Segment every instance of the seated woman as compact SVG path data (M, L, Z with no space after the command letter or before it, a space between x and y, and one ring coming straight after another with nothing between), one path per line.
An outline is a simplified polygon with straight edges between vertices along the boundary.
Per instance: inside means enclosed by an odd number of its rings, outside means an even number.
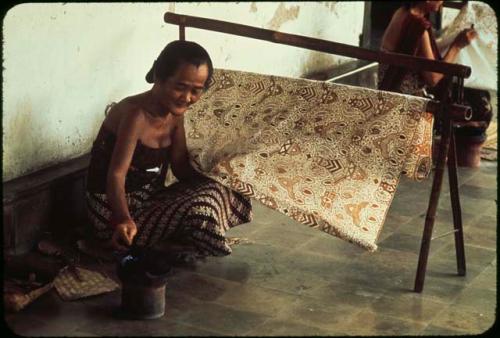
M396 11L384 33L380 49L383 51L399 53L422 57L433 60L439 60L451 63L455 61L460 50L468 45L478 34L472 29L464 30L457 36L444 57L440 55L433 35L431 23L428 19L430 13L439 11L444 1L413 1L406 3ZM424 72L419 73L399 67L382 64L379 69L379 89L399 92L412 95L424 96L426 87L435 87L443 77L442 73Z
M452 63L455 62L460 51L471 43L477 36L476 31L472 28L464 30L455 38L443 57L439 53L433 33L431 24L428 19L430 12L438 12L442 5L443 1L412 1L406 3L395 12L382 37L381 50L385 51L405 54ZM426 96L434 91L443 77L442 73L426 72L417 72L398 67L381 64L379 68L379 79L378 88L382 90L394 91L417 96ZM474 97L469 97L467 90L465 96L465 104L471 105L473 114L472 118L473 122L464 127L456 129L457 135L463 134L468 136L475 135L474 143L479 138L484 141L486 129L492 117L491 106L482 102L475 104L478 100Z
M130 96L111 106L93 144L87 182L87 206L93 237L99 243L116 250L127 250L132 245L136 247L150 247L162 242L179 240L188 243L200 256L213 255L217 256L230 254L231 250L224 236L226 229L251 220L251 203L249 199L197 173L189 163L184 126L184 116L190 105L196 103L207 88L213 71L211 59L205 49L196 43L187 41L173 41L164 48L146 76L147 83L154 83L151 89L139 94ZM179 181L165 188L165 178L170 163L173 173Z

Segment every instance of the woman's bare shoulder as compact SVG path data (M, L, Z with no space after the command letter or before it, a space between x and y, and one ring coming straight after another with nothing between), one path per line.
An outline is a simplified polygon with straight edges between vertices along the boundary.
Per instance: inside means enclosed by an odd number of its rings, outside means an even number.
M383 37L381 45L381 50L394 51L399 40L403 23L408 14L407 10L403 7L399 7L393 15L390 22L385 31Z
M129 125L135 125L142 126L146 120L145 113L143 109L137 103L133 96L131 96L123 99L117 103L112 106L109 110L104 123L108 128L116 133L120 125L124 122Z
M394 13L391 19L389 26L390 27L394 29L400 29L403 24L403 23L407 17L410 13L407 9L403 7L399 7Z

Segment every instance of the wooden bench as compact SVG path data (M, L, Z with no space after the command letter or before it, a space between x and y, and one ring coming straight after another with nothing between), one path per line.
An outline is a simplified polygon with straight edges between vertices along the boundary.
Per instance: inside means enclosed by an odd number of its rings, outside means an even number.
M4 254L12 254L16 255L25 253L31 250L44 232L49 232L60 237L70 236L79 225L83 224L86 218L85 211L85 179L90 157L90 153L76 158L62 162L35 172L3 183Z

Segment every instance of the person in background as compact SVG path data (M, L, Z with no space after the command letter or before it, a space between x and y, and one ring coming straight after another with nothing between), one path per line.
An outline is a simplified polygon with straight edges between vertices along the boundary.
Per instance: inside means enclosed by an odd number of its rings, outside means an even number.
M152 88L142 93L130 96L111 106L93 144L88 172L86 197L88 215L91 225L92 238L102 246L123 252L133 247L148 248L165 241L177 241L189 244L200 256L213 255L218 256L230 254L231 250L224 236L226 230L241 223L249 222L252 217L250 200L212 180L198 174L189 163L184 124L184 116L190 106L198 101L208 87L213 70L212 62L206 50L197 43L179 40L169 43L162 51L146 76L147 82L152 83ZM179 181L165 188L165 178L169 165Z
M430 13L440 11L444 1L411 1L405 3L394 13L390 22L384 33L380 47L381 51L399 53L452 63L456 61L458 55L462 49L466 47L478 36L473 27L461 31L452 42L444 56L440 55L429 18ZM438 91L438 87L443 77L442 73L428 72L418 72L395 66L380 64L378 78L378 89L419 96L427 96ZM476 91L465 91L465 100L464 104L471 106L473 114L471 123L456 129L456 135L473 136L475 142L486 139L486 130L492 118L492 109L489 103L489 97L476 97Z
M463 31L457 36L445 55L442 57L439 53L432 29L432 25L428 18L431 12L438 12L442 5L443 1L413 1L406 3L395 12L383 36L380 49L384 51L405 54L452 63L454 63L460 50L469 45L477 35L474 29L468 29ZM381 65L379 76L379 89L399 92L412 95L423 96L426 88L435 87L443 77L442 73L425 72L417 73L413 71L394 66Z

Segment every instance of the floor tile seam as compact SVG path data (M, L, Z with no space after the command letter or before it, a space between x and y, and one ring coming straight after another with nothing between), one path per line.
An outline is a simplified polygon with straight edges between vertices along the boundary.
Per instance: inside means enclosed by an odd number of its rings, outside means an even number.
M292 248L285 246L287 245L282 245L274 244L271 242L266 243L262 242L259 243L270 245L268 246L270 246L276 249L278 249L282 250L283 253L287 254L287 255L291 253L291 251L295 251L297 248L297 246L296 246ZM305 242L298 245L300 247L306 244L308 241ZM315 238L311 238L310 240L311 240ZM256 240L255 240L256 242L258 241Z
M440 312L449 306L450 306L450 303L442 302L437 300L430 296L424 298L422 301L426 301L434 303L434 305L439 306L442 308L438 311L438 313ZM398 315L384 314L384 315L404 320L413 322L419 324L424 324L429 322L433 320L432 319L426 320L416 320L409 317L403 317ZM396 300L398 299L398 297L394 297L387 293L383 295L383 297L387 297Z
M258 314L266 316L274 317L274 315L271 315L267 313L261 312L256 312L253 310L248 310L242 307L238 303L230 304L232 303L227 303L218 299L214 300L210 302L212 303L226 307L236 310L255 313ZM268 289L268 291L274 291L272 292L282 293L285 295L290 296L290 295L297 299L298 295L294 294L289 294L280 290L272 290ZM265 291L265 288L257 286L258 287L256 288L264 289ZM294 302L297 300L295 299L292 301ZM256 286L253 286L251 287L256 287Z
M325 325L303 319L299 317L296 321L297 323L314 328L319 329L326 331L332 330L329 328ZM346 320L354 320L354 318L365 308L359 308L355 307L356 309L355 311L348 315L348 319ZM344 328L339 329L341 330L335 330L337 335L338 334L346 334L346 329ZM340 324L338 323L334 323L336 324L331 324L334 326Z
M292 226L280 225L280 226L285 227L287 231L293 232L293 233L298 235L315 236L314 233L308 234L307 233L306 229L310 228L309 229L317 231L318 229L311 228L310 226L303 224L300 223ZM272 225L270 226L274 228L278 227L278 225ZM289 221L295 222L291 217ZM264 229L256 229L256 231L262 230L266 230ZM297 228L299 229L294 229Z
M244 285L244 283L237 281L220 277L198 271L191 271L191 274L200 277L206 277L210 280L219 281L230 285L231 289L238 287L240 287ZM168 285L168 279L167 281L167 287Z
M473 224L471 224L463 225L463 229L465 234L481 234L484 232L490 232L490 233L494 232L496 234L498 230L496 227L497 223L490 225L485 225L477 226L477 221ZM495 237L494 239L496 240L496 236Z
M380 313L374 312L375 313L385 319L393 320L397 321L401 321L411 325L412 324L421 324L425 325L425 322L418 322L403 318L401 318L391 315ZM358 313L358 314L362 312L364 310L373 311L368 307L363 307ZM354 317L351 321L347 322L346 325L350 324L353 320L357 319ZM352 323L355 324L357 323Z
M491 247L487 247L472 243L464 243L465 247L466 246L465 250L466 248L467 250L467 246L480 249L486 249L486 250L491 252L492 253L498 251L495 249L497 249L496 247L492 248Z
M240 336L252 336L251 332L256 330L256 328L255 327L245 331L243 331L243 333L237 335ZM259 324L261 327L268 323L269 322L273 320L273 318L268 318L263 321L263 322Z
M216 330L210 329L209 329L205 327L201 327L193 325L189 323L184 322L181 320L176 320L171 320L170 323L179 325L192 329L199 330L207 331L207 332L218 336L223 335L225 334ZM159 330L158 331L154 330L153 333L164 333Z
M464 243L465 247L464 249L465 253L466 263L467 265L467 248L470 247L487 250L491 253L496 251L496 249L488 247L481 246L467 243ZM441 252L453 245L454 245L454 240L453 242L446 244L444 244L434 251L435 252L430 251L430 257L435 257L436 254ZM455 250L451 250L454 251L449 255L455 258L449 258L443 259L448 261L448 260L452 261L452 260L456 262L456 254ZM485 265L489 265L491 263L489 263Z
M190 320L189 316L186 316L175 321L179 323L179 324L208 331L216 332L222 335L234 335L234 332L231 332L224 330L221 331L206 327L207 326L197 326L192 324ZM252 311L250 311L234 308L234 307L223 304L216 304L217 306L228 309L229 310L234 310L242 312L250 313L261 317L267 317L269 316L263 314ZM265 318L267 319L263 319L259 324L256 325L261 325L265 322L269 320L269 318Z
M448 301L442 300L438 298L436 298L436 296L426 294L425 290L425 286L422 292L416 292L413 287L412 283L412 287L407 289L405 295L401 296L394 296L395 292L390 290L385 291L382 295L382 297L386 297L394 299L397 299L402 297L402 299L409 298L421 299L422 302L428 301L439 304L440 305L448 305L451 303Z
M424 328L422 330L430 323L432 319L426 320L419 320L413 319L410 317L405 317L398 315L394 314L390 314L382 313L382 316L396 319L401 320L410 324L420 324L424 325Z
M313 251L312 249L306 249L302 248L302 253L311 253L315 255L323 256L327 258L329 258L335 261L342 261L348 258L352 257L356 258L370 253L369 251L365 249L361 252L358 252L352 253L347 250L352 250L352 248L347 249L346 251L340 250L340 248L335 248L332 250L326 250L330 253L317 253L317 251ZM341 258L336 258L338 257L343 257ZM351 244L349 245L353 245L355 244ZM340 253L341 255L338 254Z
M466 275L467 273L467 268L479 269L481 271L478 273L482 273L487 267L491 266L495 259L495 257L492 257L490 261L486 263L477 263L471 262L471 259L467 257L467 250L465 250L465 257ZM442 257L437 257L437 259L435 255L430 257L430 258L434 258L434 262L435 261L439 260L441 264L449 264L454 266L453 271L457 271L456 265L457 263L456 256L452 255L454 256L448 258ZM488 248L480 247L482 249L486 249ZM428 268L429 266L431 264L428 264Z
M467 332L468 334L472 334L470 331L464 330L462 328L452 325L447 325L445 324L441 325L437 324L439 320L439 315L443 315L444 313L450 309L454 309L455 307L451 305L450 304L449 308L444 309L439 313L430 321L429 325L431 325L446 329L451 329L457 331L463 332ZM494 324L495 320L495 318L493 322Z
M449 305L451 305L458 297L461 292L461 291L451 296L444 301L445 302ZM425 292L425 290L424 290L421 292ZM437 296L435 297L440 297L438 296ZM463 288L462 289L463 291Z
M291 306L296 306L302 301L321 301L324 299L319 297L315 297L309 294L303 294L298 297ZM327 312L331 309L337 306L339 306L338 303L336 303L332 302L332 305L327 305L317 304L319 309L324 311ZM362 308L369 305L366 305L366 304L361 307L356 306L348 304L340 303L340 305L343 308L348 308L352 310L356 309L357 312L360 308ZM371 305L373 301L380 299L381 295L379 295L374 299L366 303Z
M425 293L425 289L421 292L423 293L418 293L413 290L410 290L417 296L423 297L422 298L422 300L423 302L428 301L435 303L436 303L445 307L449 306L451 303L451 301L447 301L436 297L437 296L427 295ZM387 296L391 297L391 296L386 294L383 296Z
M214 276L198 273L196 271L195 275L196 274L203 276L207 276L214 279L217 279L231 282L231 284L237 284L232 286L233 291L234 290L239 287L243 287L248 286L266 291L270 291L287 296L297 297L302 295L292 292L286 291L282 289L267 286L254 282L250 281L247 283L243 283L222 278ZM229 306L229 305L217 301L217 299L210 301L219 305ZM198 299L188 295L187 296L198 300ZM200 301L204 302L203 300Z
M462 290L468 288L473 280L475 280L476 277L475 277L468 281L464 279L463 280L453 279L451 280L447 279L443 282L449 286L457 287L461 287ZM442 278L448 278L446 277L441 277L429 276L435 278L435 280L438 280ZM466 276L462 276L454 275L457 277L464 277Z
M306 245L314 240L318 238L319 237L313 236L303 243L288 250L287 251L285 255L282 257L289 257L293 255L295 253L300 252L298 253L303 253L304 251L302 247Z
M270 286L266 286L259 283L260 282L253 281L249 281L248 283L254 286L258 286L264 289L270 290L273 291L278 291L284 293L288 295L296 296L300 296L304 295L296 292L294 292L285 290ZM323 286L326 286L328 282L326 281L325 281Z
M450 305L454 310L464 310L464 312L469 312L471 311L479 313L483 312L482 310L486 309L485 308L483 303L481 306L468 304L466 303L460 303L459 301L459 297L453 301ZM488 313L492 313L494 314L496 313L496 309L498 304L497 304L492 308L488 309Z
M293 309L296 309L300 303L305 298L309 298L308 301L317 301L322 299L308 295L304 294L302 295L298 295L297 297L291 305L286 314L293 314ZM348 316L350 317L358 314L365 307L359 307L348 304L341 304L341 307L346 308L350 308L348 309L354 311ZM307 326L311 326L317 328L325 330L325 327L320 325L314 325L314 323L305 319L299 317L296 321ZM336 305L332 303L334 305L321 306L323 305L319 304L318 305L319 310L326 312L332 308L336 306ZM287 321L283 318L279 317L276 319L280 320Z
M420 334L423 335L425 334L423 332L427 330L430 326L432 326L445 330L449 330L452 328L446 327L442 327L444 326L434 324L431 322L429 322L427 326L422 330ZM468 331L457 328L451 329L460 333L466 334L469 333Z

